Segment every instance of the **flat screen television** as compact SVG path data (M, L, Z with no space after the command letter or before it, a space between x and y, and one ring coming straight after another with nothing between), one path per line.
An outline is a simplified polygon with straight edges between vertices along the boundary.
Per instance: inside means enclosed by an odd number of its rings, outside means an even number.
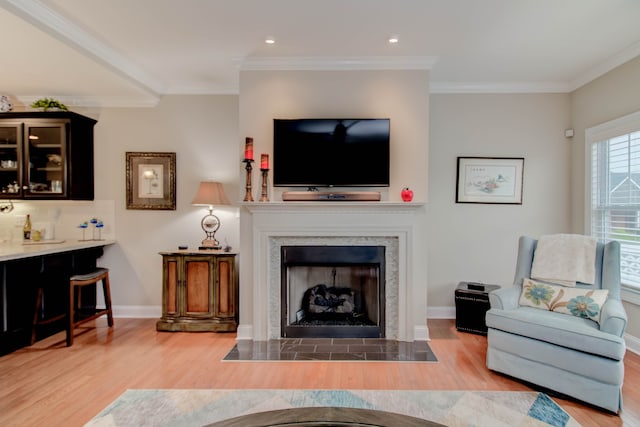
M389 187L390 135L390 119L274 119L273 162L273 185L279 187Z

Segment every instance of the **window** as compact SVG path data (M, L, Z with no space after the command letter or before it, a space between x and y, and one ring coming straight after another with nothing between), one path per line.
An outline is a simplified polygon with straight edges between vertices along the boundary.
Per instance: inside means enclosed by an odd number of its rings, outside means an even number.
M621 278L624 286L640 291L640 112L586 130L587 151L590 155L590 164L588 168L590 187L587 197L588 208L587 223L587 232L604 243L615 239L621 243Z

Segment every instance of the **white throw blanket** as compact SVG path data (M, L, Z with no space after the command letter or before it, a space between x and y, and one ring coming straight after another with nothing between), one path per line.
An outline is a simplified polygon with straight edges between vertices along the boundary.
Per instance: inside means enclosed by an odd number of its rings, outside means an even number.
M531 278L573 287L578 282L593 284L595 280L595 265L596 239L588 236L568 234L557 234L553 235L541 236L537 245L532 266Z

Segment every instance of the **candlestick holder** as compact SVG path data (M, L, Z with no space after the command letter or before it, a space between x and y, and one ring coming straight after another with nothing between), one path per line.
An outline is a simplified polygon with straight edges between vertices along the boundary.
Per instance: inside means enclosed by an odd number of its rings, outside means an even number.
M251 159L244 159L246 174L246 183L245 190L246 188L245 196L243 200L250 202L254 201L252 194L252 163L255 161Z
M262 182L261 187L262 191L260 201L263 202L267 202L269 201L268 194L268 173L269 169L265 169L261 168L262 178Z

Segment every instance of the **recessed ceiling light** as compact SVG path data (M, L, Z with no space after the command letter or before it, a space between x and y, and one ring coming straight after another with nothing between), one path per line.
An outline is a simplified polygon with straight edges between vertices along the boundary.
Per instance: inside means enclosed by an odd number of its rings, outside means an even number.
M399 38L396 36L391 36L388 40L389 43L394 44L399 42Z
M265 39L265 43L268 44L273 44L275 43L275 39L272 37L268 37Z

